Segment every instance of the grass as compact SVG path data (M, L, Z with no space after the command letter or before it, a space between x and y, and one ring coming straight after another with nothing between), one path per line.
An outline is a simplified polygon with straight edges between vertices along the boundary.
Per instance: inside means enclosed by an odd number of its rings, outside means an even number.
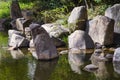
M10 7L11 1L3 2L5 1L0 1L0 18L6 18L10 17ZM33 5L33 3L32 2L26 3L24 3L20 2L19 4L21 9L23 10L26 9L32 9Z

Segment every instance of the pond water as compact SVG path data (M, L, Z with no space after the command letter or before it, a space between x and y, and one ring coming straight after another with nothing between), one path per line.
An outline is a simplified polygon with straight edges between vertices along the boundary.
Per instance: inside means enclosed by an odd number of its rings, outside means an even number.
M1 37L0 40L0 80L120 80L120 75L114 71L114 67L112 63L112 61L106 62L100 62L99 64L100 68L95 72L88 72L83 70L84 66L91 63L89 59L91 55L92 54L87 54L73 55L69 55L69 58L67 54L66 55L62 55L57 59L56 59L49 61L43 61L35 60L32 56L30 52L26 49L21 49L9 51L7 51L6 46L5 48L7 41L6 41L7 39L5 35ZM75 59L77 61L78 58L79 60L80 65L73 63L71 63L71 59ZM120 68L116 68L119 70L120 70ZM119 66L119 63L116 64ZM1 36L1 34L0 33L0 38Z

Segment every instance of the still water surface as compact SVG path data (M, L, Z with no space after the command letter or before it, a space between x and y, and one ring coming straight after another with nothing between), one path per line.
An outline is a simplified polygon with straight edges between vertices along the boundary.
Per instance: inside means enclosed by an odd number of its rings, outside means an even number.
M5 47L6 45L2 42L0 42L0 80L120 80L120 75L114 71L114 68L112 62L100 62L99 64L100 68L95 72L93 73L87 72L83 70L84 66L90 63L91 63L89 59L91 55L92 54L69 55L69 58L68 55L62 55L57 59L49 61L39 61L34 59L31 54L27 49L17 50L7 51ZM78 62L72 63L71 62L72 59L76 59L74 60L79 61L80 64L74 64ZM120 70L120 68L117 69ZM4 39L3 37L2 40ZM5 39L7 40L6 37ZM0 39L1 41L1 37ZM119 64L118 65L119 67Z

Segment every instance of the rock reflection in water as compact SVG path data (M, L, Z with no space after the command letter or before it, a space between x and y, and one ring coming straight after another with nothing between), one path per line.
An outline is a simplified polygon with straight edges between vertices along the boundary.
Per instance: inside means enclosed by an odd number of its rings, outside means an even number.
M51 74L55 68L55 67L57 63L58 59L53 59L55 60L47 61L38 61L35 72L34 76L34 80L48 80Z
M24 57L24 56L23 52L19 49L15 50L11 50L10 52L13 59L19 59Z
M105 64L105 61L100 61L96 60L95 56L91 58L91 63L97 66L98 66L98 68L94 73L97 79L100 80L104 80L108 78L109 76L109 72L108 74L107 68ZM93 55L92 54L92 56L93 56Z
M84 64L85 53L84 52L83 53L81 49L80 53L73 53L69 52L68 56L68 60L72 70L73 71L79 74L81 74L80 66Z
M113 61L113 63L114 71L118 73L119 75L120 73L120 61Z

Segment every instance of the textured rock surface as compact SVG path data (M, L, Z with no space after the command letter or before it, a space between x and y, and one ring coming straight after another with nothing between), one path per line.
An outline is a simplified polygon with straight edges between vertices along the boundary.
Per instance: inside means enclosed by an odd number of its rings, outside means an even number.
M113 44L113 39L114 25L114 21L111 19L107 17L103 16L98 16L93 19L94 20L89 21L89 24L87 25L89 25L86 30L93 40L95 42L97 42L101 44L102 45L109 45Z
M85 25L87 18L87 11L85 7L86 6L82 6L78 7L75 7L72 11L68 19L68 27L70 28L70 32L72 32L76 30L77 29L85 30L83 29L85 29Z
M44 24L40 27L43 27L49 34L49 35L57 38L62 36L63 35L68 33L70 31L66 28L64 28L64 26L60 24L51 23L49 24Z
M115 34L116 33L120 33L120 13L119 15L120 11L120 4L116 4L111 7L107 8L105 12L105 16L106 16L114 20L115 20L114 29Z
M44 28L40 27L39 26L41 25L33 24L29 26L31 27L30 28L32 32L34 45L35 45L35 49L38 57L38 59L43 60L47 60L52 59L58 57L57 50L52 40L49 35Z
M83 31L79 30L76 30L75 32L70 35L69 35L68 39L69 43L69 49L73 48L80 49L87 49L94 48L94 44L92 40L88 34Z

